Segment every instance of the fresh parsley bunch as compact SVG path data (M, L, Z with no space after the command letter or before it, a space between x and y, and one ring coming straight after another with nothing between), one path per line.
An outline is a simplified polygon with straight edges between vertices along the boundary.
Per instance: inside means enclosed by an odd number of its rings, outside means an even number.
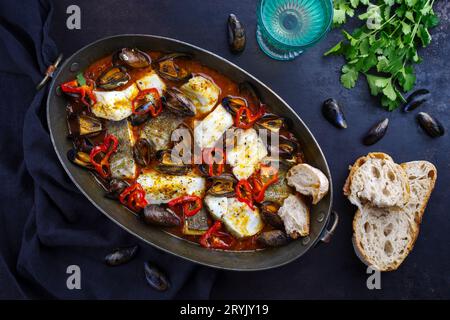
M436 26L439 21L433 10L434 0L334 0L334 25L338 26L346 22L347 17L353 17L357 11L363 13L358 15L359 20L365 21L364 25L354 30L350 33L342 29L345 40L339 42L324 55L327 56L332 54L345 56L346 63L342 68L341 82L345 88L354 88L360 73L365 75L372 95L381 96L381 104L390 111L400 106L405 100L401 91L406 92L413 88L416 80L413 65L422 61L416 50L421 44L424 48L429 45L432 39L428 29Z

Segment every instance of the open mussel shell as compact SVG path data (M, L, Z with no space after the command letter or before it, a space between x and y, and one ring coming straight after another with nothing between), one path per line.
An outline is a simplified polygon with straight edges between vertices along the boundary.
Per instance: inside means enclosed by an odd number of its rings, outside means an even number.
M138 139L133 147L133 154L134 158L138 165L145 168L145 167L149 166L150 163L155 153L155 151L151 145L146 139L142 138Z
M151 204L145 207L141 215L142 220L147 224L151 225L155 225L163 227L172 227L181 226L182 223L181 218L168 208L167 209L160 206Z
M445 132L445 128L443 126L439 121L427 113L423 112L421 112L417 114L417 120L422 129L431 137L434 137L432 138L443 136Z
M151 65L151 59L149 55L142 51L135 48L122 48L114 55L113 60L113 64L117 65L118 64L122 64L127 66L131 68L143 68L147 67Z
M151 118L151 115L148 111L147 113L139 114L133 114L129 117L131 125L134 126L139 126L141 125Z
M279 138L279 153L280 157L287 159L291 158L294 155L298 153L300 148L299 144L295 139L291 139L280 135Z
M67 158L73 163L83 168L88 169L93 169L93 167L90 161L90 155L87 153L78 150L74 148L75 149L70 149L67 153Z
M129 187L129 183L123 180L114 178L109 181L109 184L107 188L107 193L104 195L108 198L114 200L119 199L120 194L128 187Z
M261 204L260 210L261 208L261 216L263 220L266 224L268 224L277 229L284 229L284 225L283 221L279 215L278 216L278 211L280 207L280 205L274 202L268 201L266 201Z
M97 87L101 88L105 90L112 90L124 85L127 84L130 79L130 75L127 72L125 67L119 66L112 66L106 70L101 74L97 80Z
M174 114L186 117L190 117L196 114L195 110L196 110L195 106L192 101L177 88L172 88L167 90L165 94L165 98L163 101L166 108Z
M426 89L419 89L415 91L408 97L406 102L403 107L403 111L406 112L410 112L414 110L419 107L429 99L430 95L430 91Z
M105 130L105 128L102 121L95 117L84 114L76 113L72 113L67 118L69 133L69 137L73 138L82 137L88 137L95 136L99 134Z
M233 53L241 53L245 49L246 41L246 35L245 30L242 24L234 14L230 14L228 18L228 41L230 49Z
M270 231L263 232L257 237L257 241L261 244L268 247L278 247L283 246L289 243L290 239L289 238L284 231L278 230L274 230Z
M184 175L188 173L193 167L189 164L184 164L181 157L179 159L175 155L175 159L172 158L172 149L166 150L159 150L156 154L156 158L158 163L154 168L159 172L171 175Z
M245 98L234 96L228 96L224 98L223 98L221 103L224 108L234 116L241 107L245 107L249 106Z
M221 175L209 178L211 182L211 186L208 190L207 193L214 196L225 197L235 197L235 187L237 183L236 178L231 174L225 173Z
M136 244L135 246L119 248L116 249L111 253L106 256L104 260L107 265L112 266L118 266L126 263L132 260L136 255L138 251L139 248Z
M347 128L347 124L342 108L339 104L335 99L327 99L323 104L322 109L322 113L325 118L332 124L336 127L339 128Z
M386 134L389 122L389 121L388 117L375 124L367 133L364 137L363 140L363 144L368 146L374 144L384 137L385 133Z
M256 126L260 128L269 130L273 132L279 132L281 128L286 127L286 119L279 116L275 114L265 113L261 118L256 121Z
M190 59L191 57L190 55L182 53L171 53L160 58L154 63L154 67L156 71L162 78L173 81L182 81L186 80L191 77L191 73L187 70L177 64L176 60L183 58Z
M144 263L144 267L145 277L148 284L153 288L159 291L165 291L170 288L170 283L168 278L163 271L159 268L153 263L149 261Z

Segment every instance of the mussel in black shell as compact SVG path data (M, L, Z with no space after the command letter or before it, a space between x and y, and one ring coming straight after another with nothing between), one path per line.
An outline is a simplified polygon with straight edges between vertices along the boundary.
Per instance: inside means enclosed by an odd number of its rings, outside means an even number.
M363 138L363 144L368 145L366 146L372 145L379 141L379 140L383 138L386 133L388 126L389 122L389 118L386 118L374 125Z
M284 229L284 224L281 218L278 214L278 211L280 207L277 203L268 201L264 201L266 202L263 202L260 209L261 209L261 216L264 222L268 224L277 229Z
M143 68L147 67L151 65L151 59L149 55L142 51L135 48L122 48L117 52L113 58L113 64L122 64L127 66L131 68Z
M192 168L192 165L183 163L183 157L176 155L172 156L172 149L166 150L160 150L156 153L156 157L158 164L154 167L159 172L171 175L184 175L188 173Z
M429 99L430 95L430 91L426 89L419 89L415 91L407 98L406 104L402 107L404 112L409 112L414 110L419 107Z
M279 247L288 244L290 240L289 238L284 231L278 230L274 230L270 231L263 232L257 237L257 241L265 246L270 247Z
M171 88L166 91L164 103L165 107L174 114L187 117L195 116L195 106L192 101L177 88Z
M170 283L167 277L162 271L161 269L157 267L154 263L150 262L145 262L144 264L144 268L145 276L147 283L153 288L159 291L165 291L170 287Z
M338 128L347 128L347 124L342 108L339 104L335 99L327 99L323 104L322 109L322 113L325 118L332 124Z
M145 168L149 165L155 152L155 151L147 139L141 138L139 139L138 139L133 147L133 154L134 158L138 165Z
M119 199L120 194L128 187L129 187L129 183L124 180L114 178L109 181L109 184L107 188L107 192L105 196L108 198L115 200Z
M124 67L120 66L114 66L109 68L102 73L97 80L97 86L105 90L112 90L124 85L127 84L130 79L130 75L129 75Z
M230 14L228 20L228 41L230 49L233 53L241 53L245 49L246 41L246 37L245 30L242 24L234 14Z
M235 197L235 188L237 181L235 177L231 174L224 173L222 175L209 178L212 181L211 186L208 190L207 193L214 196L225 197Z
M145 207L142 214L142 219L146 224L162 226L163 227L172 227L181 226L181 218L177 216L174 212L169 209L164 208L158 205L152 205L152 204Z
M112 266L116 266L124 264L128 262L133 259L136 255L138 251L139 248L136 244L135 246L119 248L116 249L111 253L106 256L104 260L107 265Z
M173 53L164 56L160 58L154 63L154 67L156 71L162 78L173 81L183 81L189 78L191 74L188 70L178 65L176 60L182 58L191 58L191 56L187 54L181 53Z
M88 169L93 169L93 167L90 160L90 156L89 154L82 151L80 151L74 148L75 149L70 149L67 153L67 158L73 163L83 168Z
M417 120L422 129L431 137L435 138L444 135L445 131L445 130L442 124L436 119L427 113L423 112L421 112L417 114Z

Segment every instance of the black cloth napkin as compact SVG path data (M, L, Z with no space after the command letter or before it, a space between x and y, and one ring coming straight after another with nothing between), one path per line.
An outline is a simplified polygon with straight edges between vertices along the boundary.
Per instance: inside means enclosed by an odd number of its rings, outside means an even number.
M60 164L52 146L48 131L45 114L45 107L48 87L36 92L34 87L40 80L46 69L57 58L58 50L48 34L52 7L48 1L29 0L25 1L4 0L0 2L0 117L1 134L0 175L0 298L56 298L79 299L83 298L142 299L155 299L182 298L203 299L208 298L216 276L216 271L183 260L157 250L128 234L106 218L81 194L71 181ZM171 289L160 294L145 283L143 264L146 260L152 261L165 270L171 281ZM107 267L102 258L115 247L140 244L138 256L128 264L117 267ZM81 273L81 289L68 289L66 282L70 274L66 269L72 265L79 266Z

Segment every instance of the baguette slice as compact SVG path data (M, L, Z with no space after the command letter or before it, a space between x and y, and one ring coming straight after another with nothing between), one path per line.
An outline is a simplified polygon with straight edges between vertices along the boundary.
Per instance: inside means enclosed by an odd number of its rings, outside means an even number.
M353 222L353 243L357 256L367 265L380 271L392 271L397 269L411 251L418 236L421 221L428 201L435 184L437 176L437 171L433 164L426 161L413 161L401 165L406 172L411 186L411 196L407 204L401 209L376 208L369 205L357 210Z
M326 176L318 169L311 166L307 164L298 164L290 169L287 174L287 179L288 185L293 186L296 190L298 192L304 195L312 196L312 203L316 204L328 193L329 187L329 182Z
M300 196L291 194L284 200L283 205L279 208L278 215L280 216L284 223L286 233L293 239L295 239L301 236L303 237L309 235L309 227L310 221L309 212L309 208Z
M390 156L384 153L369 153L369 154L356 160L355 164L351 167L349 175L343 189L344 193L352 203L360 209L364 207L368 204L375 207L382 208L402 208L408 200L410 195L410 188L407 176L404 168L394 162Z

